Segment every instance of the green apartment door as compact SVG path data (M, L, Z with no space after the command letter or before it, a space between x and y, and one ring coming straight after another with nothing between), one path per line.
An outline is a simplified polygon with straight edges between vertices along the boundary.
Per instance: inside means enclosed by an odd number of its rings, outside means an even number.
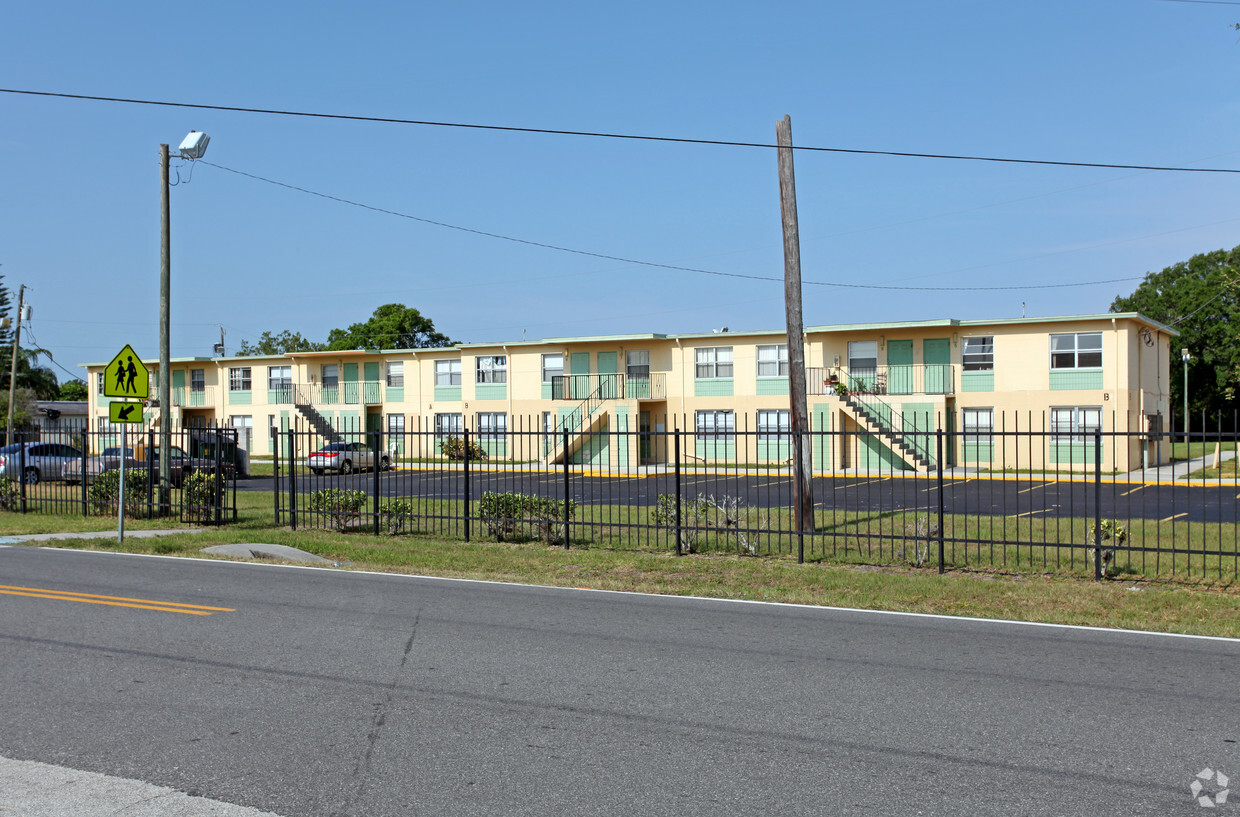
M586 352L571 353L570 360L570 388L568 392L568 399L583 400L589 397L591 393L590 384L590 354Z
M618 384L618 352L605 352L599 351L597 355L597 365L599 377L599 396L603 399L614 399L619 395Z
M946 338L935 338L923 340L923 356L926 370L924 392L928 394L947 394L951 392L950 341Z
M379 362L365 362L363 372L363 380L364 400L366 404L371 405L376 404L381 402L380 391L380 385Z
M359 400L358 377L358 367L357 363L345 363L343 367L344 403L349 404L357 404Z
M894 340L887 342L887 361L889 369L888 382L888 393L899 395L912 394L914 385L913 372L913 340Z

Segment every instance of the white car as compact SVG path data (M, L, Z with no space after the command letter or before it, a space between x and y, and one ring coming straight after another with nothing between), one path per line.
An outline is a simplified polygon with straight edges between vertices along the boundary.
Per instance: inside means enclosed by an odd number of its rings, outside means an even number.
M360 442L339 442L329 444L308 456L306 464L313 473L321 474L327 471L335 471L341 474L347 474L360 470L371 470L375 463L375 455L371 448ZM382 453L379 458L379 470L384 471L389 470L391 465L390 456L386 453Z

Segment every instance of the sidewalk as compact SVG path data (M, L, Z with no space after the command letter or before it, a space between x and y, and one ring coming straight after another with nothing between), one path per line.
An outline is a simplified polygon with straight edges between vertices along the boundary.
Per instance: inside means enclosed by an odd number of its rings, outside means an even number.
M106 531L78 532L60 532L33 534L17 534L0 536L0 544L10 544L32 542L40 542L71 539L117 539L117 531L113 529ZM201 533L203 529L197 528L189 529L155 530L125 530L124 538L148 538L187 533Z

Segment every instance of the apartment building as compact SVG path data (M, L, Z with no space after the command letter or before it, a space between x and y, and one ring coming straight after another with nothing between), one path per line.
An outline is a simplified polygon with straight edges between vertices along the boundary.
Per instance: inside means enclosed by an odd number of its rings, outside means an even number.
M378 430L397 457L435 457L437 441L469 431L491 458L633 466L666 461L674 454L664 430L693 432L679 452L686 461L770 463L790 458L788 345L783 330L689 334L639 334L462 344L438 349L310 352L271 357L182 358L171 361L172 421L178 425L226 425L238 428L245 446L257 456L274 451L273 435L293 427L312 428L324 439ZM815 437L815 470L884 466L921 471L934 465L936 428L965 433L951 438L943 458L957 464L1086 467L1094 462L1093 431L1130 433L1103 441L1105 463L1125 471L1168 460L1170 447L1158 437L1168 416L1171 352L1175 330L1134 313L991 320L940 320L808 327L803 340L811 430L850 433ZM88 364L92 425L107 428L107 399L101 396L102 364ZM1018 441L1011 433L1031 431L1043 436ZM156 361L145 361L155 384Z

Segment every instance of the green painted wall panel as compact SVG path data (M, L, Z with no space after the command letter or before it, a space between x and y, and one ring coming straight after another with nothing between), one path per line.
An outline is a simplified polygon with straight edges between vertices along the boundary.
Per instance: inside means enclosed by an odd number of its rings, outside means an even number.
M1103 370L1055 370L1050 372L1050 390L1090 390L1103 388Z
M694 393L696 397L710 397L733 396L733 378L718 378L716 379L695 379L694 384Z
M756 383L756 395L772 395L777 396L790 394L789 378L785 377L759 377Z
M405 398L403 387L387 387L385 394L385 400L388 402L403 402Z
M461 401L461 386L434 386L434 401L439 402L457 402Z
M228 401L230 405L252 405L252 392L248 391L229 391L229 396Z
M505 400L507 397L507 384L503 383L489 383L487 384L476 384L475 389L475 399L480 400Z
M961 386L962 392L994 392L994 371L970 371L961 373Z

